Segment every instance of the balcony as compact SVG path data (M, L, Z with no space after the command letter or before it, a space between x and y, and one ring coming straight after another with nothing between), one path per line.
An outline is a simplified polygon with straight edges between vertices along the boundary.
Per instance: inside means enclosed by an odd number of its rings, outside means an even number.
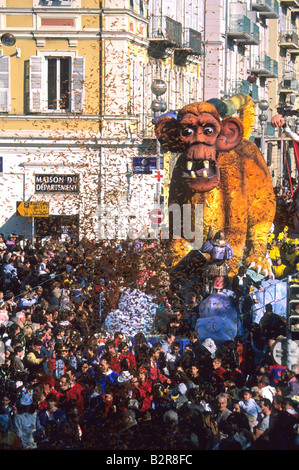
M281 48L287 49L291 52L298 50L299 48L298 36L296 32L292 31L286 31L281 33L280 43L279 44Z
M272 126L270 121L267 121L266 124L266 136L269 136L274 137L275 135L275 128Z
M283 78L283 79L280 85L279 92L280 93L289 94L294 93L298 93L299 89L298 88L298 81L295 77L289 78Z
M253 10L258 11L261 18L270 19L275 19L279 18L279 4L277 0L253 0L252 7Z
M202 34L199 32L191 28L186 28L184 35L184 42L183 47L190 50L193 53L198 55L202 55Z
M299 7L299 0L280 0L280 4L281 6L290 7Z
M187 60L188 56L198 56L202 55L203 51L202 46L202 35L197 31L191 28L187 28L184 32L184 38L182 46L175 48L174 55L174 64L182 66L186 65Z
M238 42L242 44L254 45L258 45L260 41L259 36L259 29L258 25L252 22L247 16L243 15L230 15L230 22L228 30L228 37L234 39Z
M258 89L259 89L258 85L250 83L246 80L242 80L240 81L236 81L234 85L232 86L231 91L231 95L234 95L239 93L243 93L248 95L252 97L253 101L258 101Z
M150 32L148 54L153 57L158 58L165 58L167 48L173 48L176 46L181 46L182 42L182 24L178 22L167 16L153 16L151 19L151 27Z
M278 78L278 62L275 60L266 55L261 55L263 56L254 56L251 68L251 72L261 77L268 78Z

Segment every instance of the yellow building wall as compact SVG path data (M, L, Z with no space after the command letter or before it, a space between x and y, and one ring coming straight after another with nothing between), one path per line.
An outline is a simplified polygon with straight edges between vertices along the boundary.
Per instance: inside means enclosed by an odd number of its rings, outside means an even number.
M99 98L99 91L100 87L99 76L99 49L101 43L97 40L79 41L76 49L78 56L85 56L85 102L84 115L95 115L96 118L94 123L85 120L79 115L71 114L63 121L60 114L56 120L53 114L49 118L45 117L42 122L39 116L38 119L34 120L34 114L28 115L28 120L18 119L17 115L24 115L24 103L27 98L24 84L26 81L26 68L28 71L28 63L30 56L35 56L38 49L42 51L51 50L57 50L74 51L74 47L69 47L68 40L45 40L45 47L37 48L35 40L18 40L17 45L21 52L21 58L16 58L14 48L2 46L3 55L11 55L11 110L10 115L16 115L16 120L8 119L4 116L0 117L1 129L22 129L35 130L39 128L51 130L64 129L72 131L83 130L87 127L94 131L98 130Z
M27 14L17 15L13 15L7 14L6 17L6 28L30 28L30 30L33 26L33 20L31 15Z
M33 4L32 0L6 0L6 8L32 8Z

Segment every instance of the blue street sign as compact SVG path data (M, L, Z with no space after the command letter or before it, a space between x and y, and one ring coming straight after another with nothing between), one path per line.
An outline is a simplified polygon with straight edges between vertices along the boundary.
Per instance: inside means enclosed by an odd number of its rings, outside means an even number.
M151 174L157 167L157 162L156 157L133 157L133 173L136 174Z

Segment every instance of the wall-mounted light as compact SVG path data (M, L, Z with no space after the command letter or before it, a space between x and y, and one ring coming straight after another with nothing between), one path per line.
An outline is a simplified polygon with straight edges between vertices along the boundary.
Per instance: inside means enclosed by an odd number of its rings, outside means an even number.
M1 37L1 43L6 46L11 47L15 45L16 45L16 39L14 35L10 33L4 33ZM20 58L21 56L21 49L16 47L16 54L15 52L16 57Z

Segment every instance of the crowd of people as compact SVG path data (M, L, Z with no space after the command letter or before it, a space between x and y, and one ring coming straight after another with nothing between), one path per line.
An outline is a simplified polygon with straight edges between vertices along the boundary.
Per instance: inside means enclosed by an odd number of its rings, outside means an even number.
M113 241L96 244L87 240L51 239L35 241L34 245L17 235L6 238L0 235L1 276L0 283L0 450L176 450L293 450L299 447L298 417L299 413L299 363L287 368L276 363L271 352L272 344L280 337L285 335L285 319L275 314L270 303L259 324L253 322L248 304L252 282L243 267L230 282L245 333L219 345L211 338L200 341L196 329L200 302L209 294L204 291L204 285L197 282L185 291L176 283L171 284L167 270L167 251L163 244L148 240L117 244ZM119 330L112 334L105 330L105 317L117 306L123 286L133 286L154 296L158 307L151 337L144 333L140 318L140 331L130 338L125 335L120 321ZM269 258L276 262L278 249L290 272L296 273L297 259L290 261L286 247L289 243L286 229L269 235Z

